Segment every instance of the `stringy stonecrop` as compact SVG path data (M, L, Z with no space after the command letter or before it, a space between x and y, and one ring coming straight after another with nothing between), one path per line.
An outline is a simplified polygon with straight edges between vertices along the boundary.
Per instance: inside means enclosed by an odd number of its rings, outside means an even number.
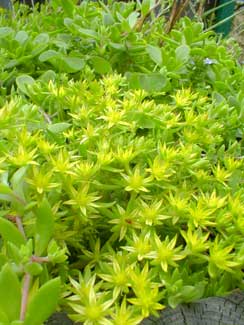
M168 95L162 94L160 101L141 90L128 90L122 76L114 74L97 81L90 76L89 81L68 81L64 78L63 84L37 82L28 88L29 100L17 95L5 103L0 112L0 143L2 155L0 162L0 174L2 182L18 169L25 167L25 201L30 204L22 219L31 236L31 222L30 217L31 203L39 202L46 195L55 215L55 240L77 254L69 266L70 284L67 289L72 294L65 301L73 310L73 319L88 324L139 324L142 319L169 304L173 307L182 301L188 302L209 294L220 294L238 286L243 288L242 271L243 267L244 199L243 179L244 169L242 143L236 140L235 135L241 122L237 111L224 102L218 103L204 93L183 89ZM8 203L3 203L2 208L9 209Z

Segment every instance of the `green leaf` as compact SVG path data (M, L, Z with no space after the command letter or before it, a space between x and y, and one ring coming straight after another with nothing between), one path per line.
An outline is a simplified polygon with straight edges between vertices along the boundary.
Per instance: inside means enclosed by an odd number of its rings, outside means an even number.
M20 246L25 244L25 240L23 236L15 225L10 221L6 219L2 218L0 218L0 234L5 241L9 241L16 245L17 246L21 247Z
M178 304L179 305L182 301L182 297L180 295L176 295L174 296L170 296L168 299L168 303L171 308L176 308Z
M190 47L186 45L182 45L178 47L177 47L175 51L177 60L182 61L180 62L185 62L189 60L190 56Z
M46 71L40 76L38 80L43 81L41 82L48 83L50 81L55 81L57 76L55 72L52 70L48 70Z
M9 27L0 27L0 38L4 38L9 36L13 33L13 29Z
M137 11L136 13L135 11L131 13L128 18L128 22L131 29L133 29L137 22L138 16L139 15Z
M32 59L33 58L39 55L40 55L40 53L44 52L48 46L48 43L44 44L45 43L40 43L40 44L34 47L30 54L31 54Z
M48 259L53 263L63 263L66 259L66 249L64 248L60 249L58 245L55 240L51 240L48 246L47 251L48 255Z
M194 300L194 295L196 294L196 290L195 286L186 285L185 287L184 285L181 291L181 294L184 299L184 301L188 302L192 302L190 301Z
M60 60L60 65L62 69L64 72L73 73L77 72L83 69L85 65L85 61L83 59L76 57L61 57Z
M4 70L10 69L14 67L19 65L20 63L20 61L18 60L13 59L13 60L8 61L8 63L4 65Z
M14 193L12 189L7 185L2 183L0 183L0 200L9 201L13 203L21 203L23 205L24 202L22 198Z
M145 17L148 13L150 9L150 6L151 0L143 0L141 6L141 11L143 16Z
M110 42L109 45L113 48L120 51L126 51L126 46L123 44Z
M155 120L152 116L142 113L144 112L135 111L130 113L130 119L131 121L135 121L137 126L141 128L142 129L146 128L150 129L151 128L155 128L157 124L156 118Z
M101 57L95 56L96 57L92 57L91 61L94 69L96 73L100 74L104 74L108 73L112 71L112 68L109 62L105 59Z
M6 185L2 183L0 183L0 194L7 194L12 195L13 193L12 189L7 185Z
M99 40L99 36L97 32L91 29L87 29L79 27L78 29L77 27L77 30L82 36L94 39Z
M191 55L193 56L197 55L198 56L202 56L203 58L207 56L207 54L206 50L205 50L201 48L191 48Z
M0 321L1 321L0 325L3 324L5 325L5 323L9 324L9 320L5 312L1 310L1 306L0 308Z
M27 75L21 75L16 78L16 83L18 87L21 91L22 92L27 95L29 95L28 85L29 86L34 85L35 81L31 76Z
M28 40L29 36L27 32L23 31L20 31L16 34L15 39L20 45L22 45Z
M9 171L6 171L2 173L1 172L0 177L1 182L0 184L4 184L8 186L9 186L9 180L8 182L9 176Z
M216 278L219 272L219 271L215 264L211 262L209 262L208 267L208 272L211 278Z
M67 129L71 126L71 124L66 122L60 122L62 123L49 124L47 128L49 131L55 134L61 133Z
M11 182L14 193L15 193L20 197L23 199L25 199L24 192L24 178L26 174L27 168L26 166L19 168L14 174L11 179Z
M41 325L44 321L48 319L51 314L55 311L58 302L60 291L60 278L56 278L49 281L42 286L33 296L31 300L28 305L24 325Z
M21 263L22 255L21 255L19 247L12 243L13 242L8 241L6 247L7 245L7 253L8 257L17 264L20 264Z
M59 54L61 53L56 52L58 51L50 50L48 50L44 52L39 56L39 61L44 62L49 61L51 59L56 58L61 55Z
M105 26L110 26L114 24L115 22L115 21L111 13L104 13L103 16L103 21Z
M6 253L0 253L0 270L4 265L5 264L8 262L8 257L7 259Z
M67 57L62 55L58 51L48 50L44 52L39 56L39 60L42 62L46 62L47 61L51 62L54 66L59 68L63 71L69 73L74 73L79 71L82 70L85 65L85 61L82 59L78 57Z
M83 35L81 36L89 38L99 40L99 36L97 32L91 29L87 29L83 28L76 24L75 24L73 19L69 18L65 18L64 20L64 24L67 28L68 29L73 33Z
M47 199L43 199L43 200L40 205L37 209L35 213L36 217L36 221L35 242L35 251L36 255L40 256L45 251L52 236L54 227L54 223L53 216L50 205Z
M130 88L135 89L143 89L149 92L158 91L162 91L165 87L167 83L167 78L165 75L158 73L150 73L146 74L140 73L136 73L126 72L126 77L129 83Z
M9 321L13 321L19 318L21 301L21 288L20 283L17 276L8 264L6 264L2 269L0 273L0 308L7 316L9 320Z
M9 210L1 210L0 213L0 217L3 217L9 213Z
M162 63L162 53L160 48L159 47L151 46L153 45L148 45L146 50L150 57L157 65L161 65Z
M25 265L25 271L29 273L30 275L35 276L39 275L43 270L43 269L42 265L36 262L31 262Z
M49 38L50 39L48 34L46 33L41 33L37 35L33 41L34 44L47 43L49 42Z
M31 54L33 57L38 55L42 52L48 47L49 43L49 39L50 39L48 34L46 33L41 33L40 35L39 33L33 41L34 48L33 49L31 52Z
M67 16L71 16L73 15L74 7L74 3L70 0L60 0L61 5L63 10L64 10L64 12Z
M64 18L64 24L67 28L71 27L74 23L74 20L70 18Z

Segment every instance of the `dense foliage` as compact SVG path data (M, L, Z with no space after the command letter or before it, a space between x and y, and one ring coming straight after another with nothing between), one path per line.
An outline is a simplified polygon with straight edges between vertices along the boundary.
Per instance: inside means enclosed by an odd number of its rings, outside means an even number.
M55 309L58 301L61 308L67 310L73 319L88 324L139 324L142 319L168 305L173 307L182 302L190 302L205 296L225 294L235 288L243 288L244 178L243 148L244 102L244 71L237 61L237 48L229 41L225 43L218 41L212 33L203 33L201 24L184 18L168 37L162 33L163 18L154 19L154 14L140 26L141 19L153 5L153 1L143 1L142 6L131 3L116 3L106 6L101 4L84 2L79 6L56 0L38 12L26 14L24 10L18 11L18 19L2 16L0 31L1 90L0 129L0 197L1 201L0 224L0 324L41 325Z

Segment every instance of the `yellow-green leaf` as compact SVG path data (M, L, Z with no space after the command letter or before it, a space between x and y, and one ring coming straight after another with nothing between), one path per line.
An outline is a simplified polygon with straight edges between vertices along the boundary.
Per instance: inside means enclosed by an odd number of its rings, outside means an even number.
M0 235L5 241L9 241L11 242L17 246L22 246L20 245L25 244L25 240L23 236L16 226L10 221L1 217L0 220Z
M45 250L47 247L53 233L54 223L53 216L50 205L47 199L43 199L43 200L40 205L37 209L35 215L36 213L36 223L35 244L35 253L38 255L42 255L42 254Z
M20 283L17 276L8 264L5 264L2 269L0 273L0 310L6 314L6 315L9 320L9 321L13 321L19 318L21 301L21 288Z
M33 296L33 297L29 303L27 309L25 321L24 320L24 325L41 325L44 321L48 319L51 314L55 311L58 302L60 291L60 278L56 278L49 281L42 286Z

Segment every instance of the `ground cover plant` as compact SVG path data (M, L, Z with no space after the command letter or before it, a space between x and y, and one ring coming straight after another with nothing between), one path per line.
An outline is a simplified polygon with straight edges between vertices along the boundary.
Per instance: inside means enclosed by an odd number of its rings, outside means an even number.
M142 5L131 3L114 3L108 4L84 2L79 6L56 0L37 12L26 14L25 8L17 12L18 19L1 16L0 39L1 48L0 170L0 197L1 201L0 224L0 325L41 325L57 307L66 310L73 320L87 324L138 324L146 317L159 311L168 305L174 307L183 302L190 302L205 297L225 294L236 288L243 288L244 243L243 135L244 69L238 62L238 47L231 41L221 41L211 32L205 33L201 23L184 18L168 36L162 32L164 17L146 21L140 26L141 19L154 5L153 1L143 1Z

